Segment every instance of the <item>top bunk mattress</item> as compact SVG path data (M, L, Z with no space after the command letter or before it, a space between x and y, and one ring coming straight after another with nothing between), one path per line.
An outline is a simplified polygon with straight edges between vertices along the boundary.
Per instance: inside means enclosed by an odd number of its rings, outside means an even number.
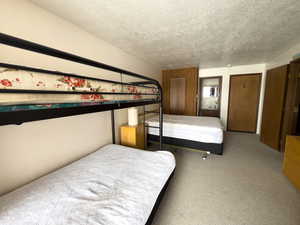
M89 225L144 225L148 218L159 194L175 167L175 161L174 157L171 153L162 151L154 152L143 151L118 145L108 145L95 152L69 165L35 181L1 197L0 198L0 225L76 225L80 224Z
M224 129L221 122L219 118L213 117L203 117L175 115L164 114L163 121L163 136L184 139L189 140L206 143L214 143L219 144L223 143L223 131ZM160 117L156 116L149 119L145 122L150 126L159 126L159 118ZM148 133L152 135L159 135L159 130L155 128L149 128Z

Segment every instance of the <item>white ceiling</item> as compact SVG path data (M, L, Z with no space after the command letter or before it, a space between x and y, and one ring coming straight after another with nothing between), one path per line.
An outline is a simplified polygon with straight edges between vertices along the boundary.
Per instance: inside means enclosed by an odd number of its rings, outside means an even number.
M165 68L175 68L191 66L210 67L224 66L228 64L239 65L262 63L271 59L277 53L288 48L300 40L300 0L30 0L37 5L75 24L126 52L144 59L149 62L158 64Z

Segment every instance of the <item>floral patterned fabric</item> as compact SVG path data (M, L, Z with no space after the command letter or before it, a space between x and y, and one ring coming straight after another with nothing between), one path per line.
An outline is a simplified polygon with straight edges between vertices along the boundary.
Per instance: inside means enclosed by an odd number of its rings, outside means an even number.
M30 110L43 108L56 108L65 107L84 106L87 104L98 104L120 102L125 102L151 100L156 100L158 97L158 88L152 88L114 83L90 79L89 78L83 79L72 76L67 76L57 75L27 71L23 70L0 67L0 90L22 90L45 91L61 91L70 92L70 94L65 94L55 93L51 94L29 93L0 93L0 111ZM123 94L110 94L92 93L94 92L100 92L125 93ZM75 93L77 92L87 92L85 93Z

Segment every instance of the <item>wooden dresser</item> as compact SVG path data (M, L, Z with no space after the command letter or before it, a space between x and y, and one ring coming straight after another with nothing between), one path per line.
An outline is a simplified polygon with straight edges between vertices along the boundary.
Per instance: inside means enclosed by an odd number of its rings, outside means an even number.
M131 126L125 125L120 127L121 137L121 145L137 148L141 149L145 149L145 133L144 124L140 124L136 126Z
M300 190L300 136L287 136L286 139L285 151L284 160L283 171L290 181L294 184L296 188Z

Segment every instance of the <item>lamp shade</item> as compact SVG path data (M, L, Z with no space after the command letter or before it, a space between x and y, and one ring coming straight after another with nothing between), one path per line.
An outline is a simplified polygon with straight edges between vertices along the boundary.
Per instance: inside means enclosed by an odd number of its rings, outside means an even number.
M131 126L137 126L138 124L138 109L136 107L132 107L128 109L128 125Z

